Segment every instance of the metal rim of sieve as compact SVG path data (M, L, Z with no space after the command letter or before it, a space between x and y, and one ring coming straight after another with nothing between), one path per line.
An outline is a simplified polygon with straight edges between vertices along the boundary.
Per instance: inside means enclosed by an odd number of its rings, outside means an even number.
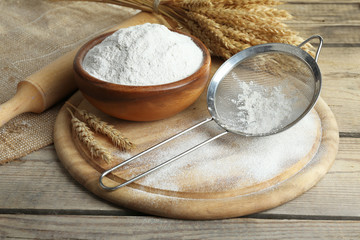
M216 107L214 101L216 90L219 84L224 77L228 73L245 59L260 53L269 52L282 52L296 57L305 62L312 70L316 83L316 91L311 102L301 116L292 123L276 132L272 132L269 134L262 134L258 136L264 136L274 134L289 128L297 122L311 110L319 96L321 87L321 75L320 70L317 64L317 60L322 46L323 41L322 37L318 35L314 35L297 46L275 43L259 45L246 49L236 54L228 60L217 70L209 84L207 96L208 109L212 117L204 120L193 126L180 132L169 138L126 160L106 171L102 173L99 179L99 183L100 187L106 190L111 191L121 188L167 165L172 162L218 138L225 135L230 132L223 126L222 122L217 119ZM103 181L106 176L117 169L123 166L149 152L200 126L212 121L214 121L226 131L224 131L202 142L150 169L120 184L113 186L107 186ZM314 60L310 55L300 48L302 46L314 38L319 38L320 43ZM234 134L239 134L243 136L257 136L241 133L236 133Z
M289 129L302 119L314 106L320 94L322 82L321 73L317 63L318 58L322 45L323 41L322 37L318 35L314 35L309 38L299 45L297 46L280 43L272 43L257 45L246 49L234 55L221 65L212 78L209 84L207 94L207 102L208 110L214 121L224 129L239 135L255 137L272 135ZM223 121L219 119L217 108L215 102L216 92L220 83L229 72L239 65L243 61L259 54L263 54L266 53L283 53L294 57L303 62L311 69L315 85L314 93L309 105L300 116L289 124L268 133L254 134L232 130L229 129ZM320 42L316 54L315 59L305 51L299 48L314 38L318 38Z

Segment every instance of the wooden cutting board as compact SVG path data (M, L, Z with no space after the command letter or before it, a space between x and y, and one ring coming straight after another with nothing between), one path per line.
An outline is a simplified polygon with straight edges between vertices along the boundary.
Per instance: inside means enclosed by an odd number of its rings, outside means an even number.
M86 109L112 124L137 145L136 149L130 152L123 152L113 147L109 141L100 135L95 136L102 146L108 149L114 160L110 165L99 159L92 159L88 151L73 134L70 121L70 116L65 105L60 111L55 124L54 139L56 150L60 160L73 177L90 191L103 198L121 206L150 214L174 218L191 219L215 219L235 217L249 214L275 207L300 195L316 184L326 173L331 166L337 153L339 138L337 124L332 112L321 98L307 118L288 131L274 136L263 138L245 138L231 133L203 147L156 172L123 188L111 192L103 190L98 183L101 173L124 160L181 131L208 117L205 93L189 108L173 117L159 121L149 122L132 122L115 119L100 112L83 99L80 93L77 93L68 101L79 108ZM162 162L194 145L223 130L214 123L210 123L144 157L117 171L103 181L108 185L115 185ZM212 66L212 75L220 65L220 61L214 60ZM149 22L155 22L159 20L148 18ZM133 25L141 23L137 21L129 22ZM142 23L148 19L141 19Z
M56 150L61 161L73 177L90 191L103 198L121 206L150 214L174 218L191 219L219 219L246 215L275 207L298 196L312 187L324 176L334 161L338 147L338 128L332 112L323 100L319 99L314 111L310 114L314 120L311 124L298 125L302 128L281 136L276 135L266 141L240 137L232 134L226 136L203 148L201 152L184 157L156 172L123 188L111 192L101 189L98 182L100 174L106 169L174 134L192 125L207 115L204 93L198 101L185 111L171 118L159 121L138 123L119 120L105 115L92 107L78 92L69 101L80 108L90 111L118 128L138 146L132 152L122 152L114 148L108 140L96 134L96 139L113 154L114 162L110 165L99 159L92 159L88 152L73 134L68 113L65 105L61 110L56 121L54 136ZM156 152L116 172L109 178L104 181L107 185L115 185L167 159L173 155L222 130L215 124L210 124ZM305 134L313 135L310 143L305 141L308 148L291 148L300 143L297 134L301 133L303 128ZM299 151L301 158L286 158L287 151ZM259 154L260 158L252 161L243 158L243 153L250 158ZM269 141L275 144L269 145Z

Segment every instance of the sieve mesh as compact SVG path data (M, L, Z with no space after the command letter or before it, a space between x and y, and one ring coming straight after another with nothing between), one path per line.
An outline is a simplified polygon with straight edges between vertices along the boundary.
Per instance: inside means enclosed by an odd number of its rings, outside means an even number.
M214 101L215 114L214 118L222 127L231 132L249 136L260 135L269 135L280 131L286 128L299 119L309 108L313 102L318 90L313 70L308 63L296 55L287 52L269 51L262 53L251 55L233 65L218 83L213 99Z

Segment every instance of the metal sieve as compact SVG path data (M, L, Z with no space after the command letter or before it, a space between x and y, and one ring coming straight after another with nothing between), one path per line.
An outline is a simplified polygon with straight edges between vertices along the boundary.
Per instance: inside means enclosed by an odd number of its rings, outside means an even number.
M263 44L248 48L236 54L221 65L212 78L208 87L207 96L208 109L211 117L175 135L132 157L104 172L100 177L99 182L101 187L107 190L114 190L127 185L176 160L212 141L230 132L244 136L258 137L272 135L290 128L303 118L314 106L319 96L321 88L321 74L317 62L323 42L322 36L314 35L297 46L278 43ZM226 131L219 134L197 145L151 169L117 186L106 186L103 182L104 177L115 170L149 152L198 127L213 120ZM314 38L320 40L315 58L300 48Z

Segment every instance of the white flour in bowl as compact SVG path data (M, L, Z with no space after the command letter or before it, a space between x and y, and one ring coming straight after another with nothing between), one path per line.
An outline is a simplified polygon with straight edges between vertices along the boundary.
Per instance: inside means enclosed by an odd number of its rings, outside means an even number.
M194 43L190 37L171 31L162 25L146 23L146 24L121 29L104 39L101 43L90 49L83 61L83 67L90 75L107 82L125 85L140 86L164 84L180 80L189 76L196 72L202 64L203 58L202 50Z

